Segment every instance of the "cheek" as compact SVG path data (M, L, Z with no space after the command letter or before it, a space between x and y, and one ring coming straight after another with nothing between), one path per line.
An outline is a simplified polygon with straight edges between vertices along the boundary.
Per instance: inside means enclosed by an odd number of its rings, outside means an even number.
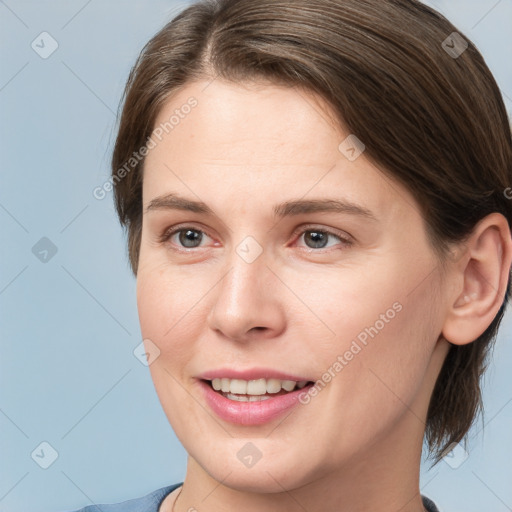
M323 365L328 367L338 355L350 350L352 341L357 340L362 347L369 346L372 340L382 338L393 329L393 325L404 321L403 307L408 300L405 293L404 276L399 269L399 264L394 263L385 268L374 266L375 268L350 266L338 269L318 268L309 273L307 278L302 274L284 274L283 281L293 283L294 294L304 302L300 303L291 296L290 303L296 302L301 314L289 319L292 330L294 323L303 322L302 328L309 334L300 338L309 345L308 351L318 356ZM358 350L355 346L354 353Z
M364 274L353 269L338 274L338 278L328 281L315 279L298 289L298 294L307 297L309 306L330 330L327 335L318 337L307 336L308 350L318 361L317 369L323 382L318 397L321 403L339 404L339 407L325 407L338 423L355 426L362 437L375 435L375 424L390 424L413 403L422 385L441 327L434 273L426 279L433 266L431 261L417 262L413 266L404 261L389 262L384 268L365 268ZM362 418L368 418L369 422L361 422Z
M182 384L188 386L191 373L191 364L198 356L201 344L196 342L204 336L208 307L208 294L215 285L216 280L213 272L199 272L191 267L170 267L168 262L146 263L137 276L137 302L142 338L148 339L158 347L159 356L149 367L159 398L174 402L180 400Z
M175 337L175 333L180 331L186 323L188 331L193 325L200 325L192 321L197 314L210 285L208 280L189 269L183 269L176 267L171 269L167 263L161 264L146 264L138 274L137 281L137 304L142 333L144 337L154 338L162 344L162 351Z
M336 348L326 366L331 368L335 376L331 379L330 390L320 392L326 394L326 401L340 406L330 408L330 421L338 425L348 426L347 435L354 444L373 440L391 430L403 416L406 421L421 422L425 412L417 400L425 383L425 377L439 333L439 320L437 312L432 308L433 296L431 286L424 286L411 293L398 290L386 292L384 288L380 288L380 294L373 294L372 299L367 301L364 308L352 309L346 321L338 323L340 334ZM346 326L346 336L342 333ZM353 321L358 316L359 322Z
M208 289L207 283L201 283L201 279L182 275L178 269L169 270L168 265L146 265L137 277L137 303L142 336L145 340L149 339L159 349L159 354L149 367L155 390L169 421L180 439L187 433L187 418L193 417L194 412L189 393L184 387L190 375L190 364L197 356L197 345L191 341L199 338L204 327L204 309L201 313L202 299ZM181 414L173 414L179 410Z

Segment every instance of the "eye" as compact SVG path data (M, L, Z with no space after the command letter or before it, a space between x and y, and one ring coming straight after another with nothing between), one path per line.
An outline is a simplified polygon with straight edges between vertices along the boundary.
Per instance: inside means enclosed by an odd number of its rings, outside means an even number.
M323 249L339 245L347 247L353 244L353 242L348 235L343 236L341 233L337 233L326 229L319 229L309 226L307 230L303 228L294 234L300 234L299 240L304 239L306 249ZM160 243L170 243L178 248L187 249L194 249L202 247L202 242L211 237L201 230L190 226L179 226L166 230L159 238ZM329 244L329 240L333 240L334 243Z
M323 249L338 245L336 243L329 245L329 238L334 239L342 243L340 244L346 247L352 245L352 240L350 240L348 236L343 236L340 234L324 229L309 228L300 230L300 236L299 240L303 239L308 249Z
M189 226L173 228L164 232L159 241L163 243L167 242L171 242L172 244L185 249L192 249L200 247L202 241L206 238L211 238L203 231Z

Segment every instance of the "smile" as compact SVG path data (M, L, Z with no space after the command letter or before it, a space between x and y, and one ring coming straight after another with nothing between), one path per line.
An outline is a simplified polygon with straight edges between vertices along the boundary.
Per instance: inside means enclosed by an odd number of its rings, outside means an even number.
M307 391L314 383L310 381L279 380L274 378L249 380L222 378L218 377L211 380L201 379L200 383L207 403L214 413L222 419L229 422L244 425L260 425L268 422L300 403L298 399L300 394Z

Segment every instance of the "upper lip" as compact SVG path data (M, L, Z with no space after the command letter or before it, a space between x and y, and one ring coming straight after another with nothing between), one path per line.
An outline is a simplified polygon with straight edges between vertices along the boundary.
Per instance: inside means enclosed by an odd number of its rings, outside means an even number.
M268 368L253 368L244 370L229 368L221 368L207 371L197 376L199 379L208 380L212 380L215 378L223 378L247 380L270 379L287 380L299 382L302 381L309 381L314 380L304 376L300 376L291 374Z

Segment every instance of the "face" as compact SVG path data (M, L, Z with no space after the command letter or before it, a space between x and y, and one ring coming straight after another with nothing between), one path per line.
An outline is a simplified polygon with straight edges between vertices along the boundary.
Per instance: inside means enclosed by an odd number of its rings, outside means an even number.
M205 473L233 488L272 492L295 488L351 466L371 454L383 454L413 441L421 443L428 400L439 366L437 341L442 328L443 292L438 261L429 242L418 205L409 192L376 167L346 139L349 134L334 124L327 105L311 93L271 85L245 86L216 81L207 86L207 82L191 83L172 97L160 112L154 128L162 127L174 115L172 129L160 130L145 161L143 188L144 215L137 282L137 297L142 334L153 361L149 366L158 396L174 431L194 461Z

